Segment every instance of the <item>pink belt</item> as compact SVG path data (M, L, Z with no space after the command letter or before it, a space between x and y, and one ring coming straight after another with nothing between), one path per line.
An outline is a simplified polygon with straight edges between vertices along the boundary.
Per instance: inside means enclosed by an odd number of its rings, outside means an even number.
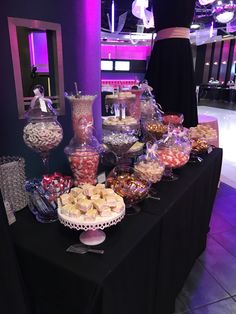
M157 35L155 39L157 41L165 39L176 38L182 38L189 39L190 37L190 30L189 28L181 27L171 27L173 28L169 28L163 29L157 32Z

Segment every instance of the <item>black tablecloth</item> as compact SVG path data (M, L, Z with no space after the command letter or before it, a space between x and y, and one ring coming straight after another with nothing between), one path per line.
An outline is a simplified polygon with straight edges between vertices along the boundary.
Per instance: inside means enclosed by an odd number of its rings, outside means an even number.
M97 255L91 254L81 255L66 253L65 250L70 244L78 242L79 232L64 227L58 222L50 224L39 224L27 209L17 214L17 221L12 227L12 235L16 245L17 253L24 278L38 313L51 314L57 313L84 314L131 314L169 314L174 312L174 301L184 282L197 256L204 250L211 212L217 188L221 167L222 149L215 149L210 154L204 157L204 161L200 164L188 164L178 171L180 177L178 181L170 182L159 182L158 187L160 200L147 199L142 202L142 210L139 214L125 217L120 223L105 230L107 238L104 243L98 246L105 250L105 255Z

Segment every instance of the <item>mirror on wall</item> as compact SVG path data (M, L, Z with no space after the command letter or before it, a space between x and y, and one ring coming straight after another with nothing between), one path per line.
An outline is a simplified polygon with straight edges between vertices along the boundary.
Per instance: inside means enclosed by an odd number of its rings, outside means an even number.
M43 85L45 90L45 96L51 99L54 107L61 116L65 112L64 93L64 80L63 67L62 44L61 28L60 24L42 21L8 17L8 24L14 75L17 100L18 112L19 118L24 118L25 111L29 108L30 102L34 95L33 92L33 86L37 84Z

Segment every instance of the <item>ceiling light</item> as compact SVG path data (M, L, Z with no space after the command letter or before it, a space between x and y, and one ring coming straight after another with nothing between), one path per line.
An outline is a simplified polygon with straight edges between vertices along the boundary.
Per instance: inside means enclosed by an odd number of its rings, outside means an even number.
M199 0L199 3L202 5L207 5L212 3L216 0Z
M214 19L218 22L221 23L226 24L230 22L234 19L235 15L236 8L236 4L234 4L232 0L228 1L217 1L215 5L213 7L213 11L212 11Z
M190 27L191 30L196 30L200 28L200 24L196 22L193 22Z

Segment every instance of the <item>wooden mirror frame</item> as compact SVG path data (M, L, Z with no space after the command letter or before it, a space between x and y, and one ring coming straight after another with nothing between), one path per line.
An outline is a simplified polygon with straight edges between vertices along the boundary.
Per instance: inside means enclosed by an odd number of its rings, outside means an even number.
M12 17L8 17L8 24L10 40L10 44L12 57L13 68L15 83L18 112L19 119L23 119L25 114L25 101L30 101L32 97L24 97L23 92L22 78L21 71L21 66L20 62L18 41L17 34L17 27L23 27L31 29L35 29L45 31L49 30L51 31L55 31L55 46L54 57L56 60L55 74L58 81L57 84L58 95L50 97L53 100L59 102L59 106L57 110L58 114L61 115L65 114L64 86L63 60L62 49L62 43L61 26L60 24L37 20L24 19Z

